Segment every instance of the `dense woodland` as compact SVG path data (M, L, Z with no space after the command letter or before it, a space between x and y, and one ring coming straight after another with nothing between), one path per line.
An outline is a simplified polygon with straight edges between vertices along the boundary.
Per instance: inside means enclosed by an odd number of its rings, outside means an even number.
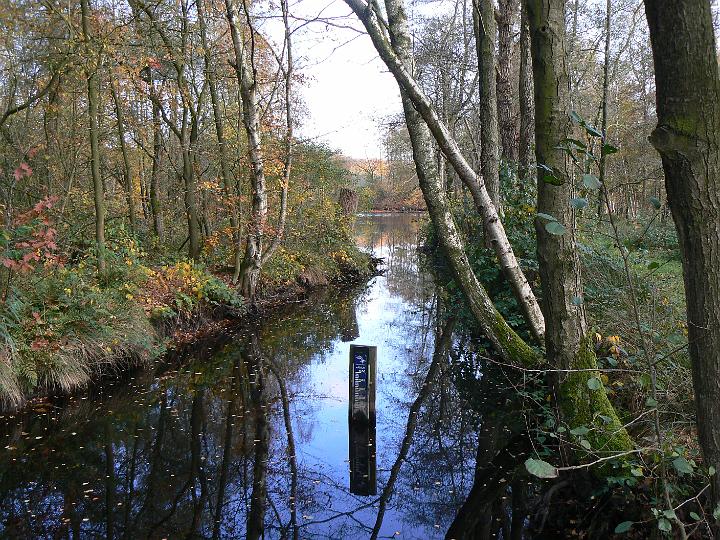
M269 299L370 274L370 259L354 245L348 209L337 202L348 195L365 209L422 209L429 217L423 252L455 307L449 316L477 335L479 349L522 374L542 374L532 452L524 463L527 474L551 480L580 470L643 509L611 527L615 533L713 538L720 520L720 220L720 83L714 4L708 0L522 0L469 0L422 2L345 0L348 17L310 20L294 15L295 4L202 0L38 2L3 0L0 93L2 232L0 397L9 408L49 391L81 388L97 374L157 356L178 330L221 316L259 317ZM308 23L354 29L370 41L399 86L403 112L386 120L385 159L351 160L297 135L304 114L300 88L312 87L295 64L293 38ZM470 519L451 534L472 536L478 524Z

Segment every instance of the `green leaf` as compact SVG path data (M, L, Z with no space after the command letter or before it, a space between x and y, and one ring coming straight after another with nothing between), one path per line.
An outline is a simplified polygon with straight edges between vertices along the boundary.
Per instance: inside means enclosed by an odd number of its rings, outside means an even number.
M585 439L581 439L580 441L580 445L587 450L591 450L592 448L592 447L589 441Z
M571 111L569 114L572 121L577 124L581 125L585 122L584 121L579 115L576 111Z
M570 138L566 138L561 141L561 148L565 149L574 147L581 149L586 149L587 145L581 141L576 139Z
M586 188L591 189L598 189L601 187L601 183L599 179L596 175L590 174L583 174L583 183Z
M567 230L564 225L557 221L549 221L545 226L546 231L551 234L559 236L565 234Z
M713 518L716 520L720 521L720 505L719 503L713 511Z
M602 384L601 380L597 377L592 377L587 380L587 385L590 390L599 390L602 386Z
M592 136L598 137L602 138L602 134L598 129L593 126L589 124L585 123L584 125L586 132Z
M631 468L631 473L633 476L640 477L644 476L642 468L638 467L635 467Z
M587 434L590 430L585 426L580 426L572 429L570 432L572 435L579 436L583 436Z
M548 214L542 213L537 213L537 216L540 218L547 219L545 220L552 221L557 221L557 219L553 216Z
M689 514L691 518L697 521L699 521L701 520L700 516L696 513L694 512L690 512Z
M545 183L557 186L564 185L564 180L554 171L548 173L544 173L541 177L542 181Z
M628 532L632 527L634 523L635 522L629 521L624 521L616 526L614 530L614 533L619 534Z
M658 406L658 404L657 400L651 397L648 397L646 400L645 405L650 408L654 408Z
M525 461L525 466L528 472L532 475L541 478L556 478L559 473L555 467L545 461L537 459L530 458Z
M650 196L652 197L649 197L649 201L653 206L654 208L658 210L661 208L662 204L659 198L654 196Z
M586 198L582 198L578 197L579 198L575 198L571 199L571 206L576 209L580 209L584 208L588 206L588 201Z
M670 532L672 529L671 523L665 518L660 518L658 521L658 529L664 532Z
M652 270L660 267L660 265L657 261L653 261L648 264L647 267L650 270Z
M602 147L601 151L602 155L609 155L617 153L619 150L618 148L612 145L605 143Z
M669 519L674 519L677 517L675 513L674 509L667 509L669 510L664 510L663 513L664 517L668 518Z
M684 457L680 456L673 460L672 464L675 469L681 474L693 474L693 469L690 463L684 458Z
M708 469L708 474L709 476L713 476L716 472L716 470L714 466L710 466Z

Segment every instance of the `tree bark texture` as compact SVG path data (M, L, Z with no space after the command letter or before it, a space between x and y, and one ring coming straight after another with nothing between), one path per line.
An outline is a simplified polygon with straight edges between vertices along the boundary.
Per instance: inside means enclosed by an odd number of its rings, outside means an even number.
M710 478L714 505L720 504L720 179L720 78L710 2L706 0L646 0L645 5L654 59L658 124L651 136L651 142L661 155L669 204L677 230L682 258L687 310L688 336L697 414L699 438L705 464L719 471Z
M251 164L251 181L252 195L251 218L248 228L245 253L240 272L240 291L250 302L254 301L262 264L263 247L268 207L263 155L260 132L260 117L258 105L255 68L253 63L255 51L253 28L248 29L248 43L244 42L233 4L231 0L225 0L227 16L231 32L235 61L234 66L239 86L243 110L242 119L248 143L248 157Z
M546 228L546 219L536 218L537 246L543 292L543 304L546 317L546 345L549 360L555 367L569 369L586 331L585 311L582 304L574 304L573 299L582 297L580 264L574 237L575 216L570 203L573 190L566 168L566 155L557 148L560 141L570 136L571 126L569 114L569 91L565 52L564 0L529 0L527 4L531 36L536 115L536 159L538 164L551 168L555 171L555 178L551 179L542 174L538 174L538 212L554 216L566 229L565 234L550 234Z
M534 125L534 106L531 51L529 24L527 18L527 10L523 1L521 16L520 45L519 89L520 126L519 137L519 178L523 181L532 182L535 177L532 167L533 159Z
M242 242L240 236L239 214L236 202L230 200L234 182L229 160L224 132L223 119L218 95L215 68L212 62L211 53L207 38L207 27L205 17L203 0L196 0L198 18L204 55L204 60L213 113L214 123L218 147L221 174L224 192L229 210L233 239L234 250L233 255L233 281L237 280L240 272L242 257Z
M595 426L589 438L594 449L604 451L627 451L634 446L608 398L604 386L591 390L587 384L590 377L598 377L596 357L587 332L579 256L575 241L575 216L570 201L574 191L566 167L566 155L557 147L559 142L572 134L569 112L569 85L565 49L565 0L526 0L530 26L536 113L536 161L555 171L551 179L541 172L538 176L538 212L553 216L566 227L564 234L553 234L547 230L545 218L536 218L537 248L540 274L543 290L543 305L547 323L545 338L547 359L552 367L561 370L581 370L572 372L558 372L555 378L555 388L561 412L571 426ZM600 423L599 414L611 420Z
M520 0L499 0L497 16L498 42L497 65L497 107L499 131L502 148L502 157L505 161L514 163L518 161L518 145L516 117L513 113L513 98L515 94L512 82L512 56L514 44L513 35L513 29L517 16Z
M608 113L609 87L609 74L611 33L611 22L612 4L611 0L606 0L606 7L604 33L605 33L604 56L603 68L602 107L601 125L602 139L601 143L604 147L607 141ZM607 174L607 154L601 150L601 154L599 164L599 178L602 184L605 182ZM603 191L599 190L598 194L597 209L598 220L602 218L603 208Z
M500 181L499 176L500 161L499 151L496 68L496 35L495 8L492 0L473 0L473 25L476 43L478 65L480 138L481 166L482 175L490 197L496 210L500 211L501 207Z

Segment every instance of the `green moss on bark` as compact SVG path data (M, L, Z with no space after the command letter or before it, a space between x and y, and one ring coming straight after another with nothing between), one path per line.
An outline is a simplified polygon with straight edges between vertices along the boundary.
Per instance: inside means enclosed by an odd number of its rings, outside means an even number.
M574 362L573 369L586 371L572 371L560 385L560 402L561 410L565 419L572 429L585 425L591 431L584 437L590 442L593 451L603 453L626 452L632 450L635 446L633 441L625 429L607 395L605 388L601 382L597 389L591 389L588 385L588 380L595 378L599 379L600 374L597 370L597 360L590 337L586 336L583 340Z
M526 367L537 367L543 363L543 357L529 345L509 326L507 322L500 313L496 311L495 318L494 330L497 337L505 351L508 359L513 362Z

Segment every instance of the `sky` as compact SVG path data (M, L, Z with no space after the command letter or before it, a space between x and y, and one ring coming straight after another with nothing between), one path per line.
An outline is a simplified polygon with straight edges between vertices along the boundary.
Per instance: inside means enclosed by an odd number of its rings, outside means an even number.
M291 26L303 28L293 33L293 51L299 71L305 79L303 86L299 88L308 114L302 121L298 136L323 142L347 156L358 159L382 158L384 154L382 145L383 119L400 111L401 107L397 84L377 55L369 37L358 30L362 27L343 0L296 0L290 4L290 12L296 19ZM302 19L314 19L320 17L327 19L328 23L317 21L305 24Z

